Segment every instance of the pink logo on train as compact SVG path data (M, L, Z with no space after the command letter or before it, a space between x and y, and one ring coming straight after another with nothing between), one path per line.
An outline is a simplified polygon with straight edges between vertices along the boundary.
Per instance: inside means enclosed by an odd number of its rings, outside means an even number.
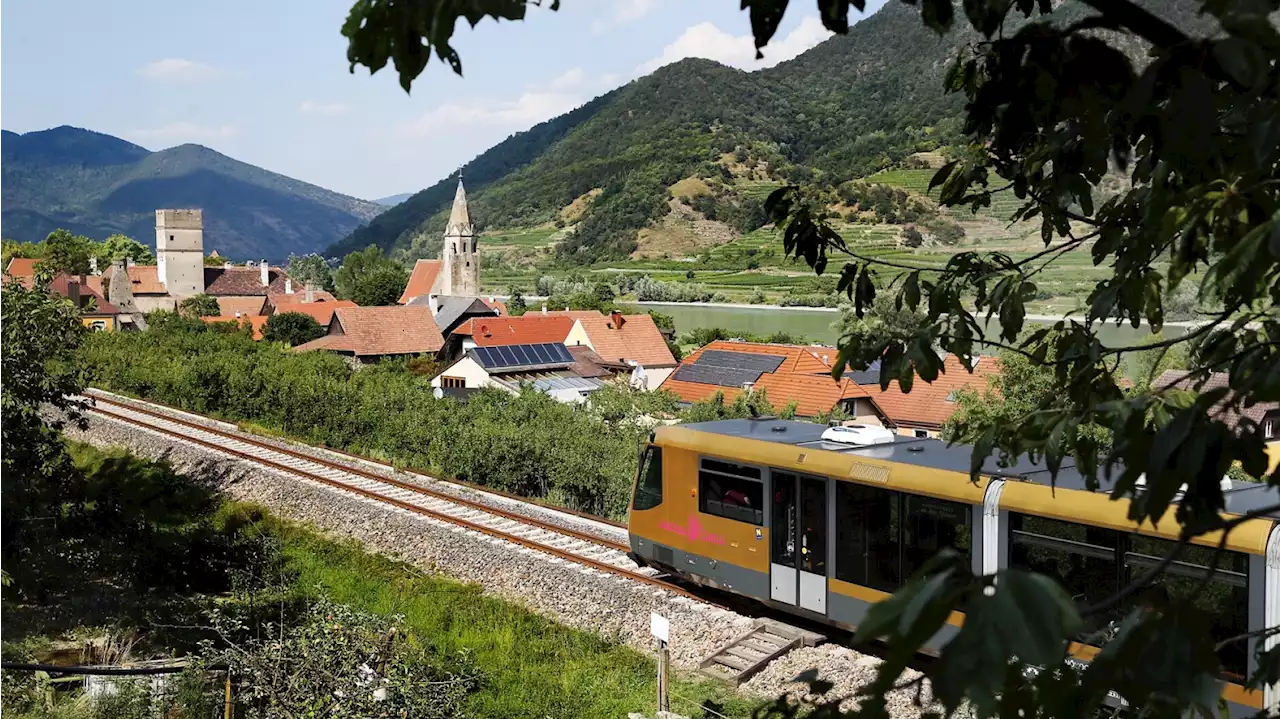
M685 537L692 541L702 541L723 546L726 542L722 536L705 531L698 520L696 515L690 514L686 527L682 527L663 520L659 525L660 529Z

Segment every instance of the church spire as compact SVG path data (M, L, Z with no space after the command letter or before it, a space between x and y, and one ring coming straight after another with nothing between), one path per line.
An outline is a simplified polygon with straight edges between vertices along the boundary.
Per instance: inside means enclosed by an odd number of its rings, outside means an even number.
M459 234L470 234L472 225L465 191L462 181L461 173L459 173L458 184L448 223L448 231L455 232Z

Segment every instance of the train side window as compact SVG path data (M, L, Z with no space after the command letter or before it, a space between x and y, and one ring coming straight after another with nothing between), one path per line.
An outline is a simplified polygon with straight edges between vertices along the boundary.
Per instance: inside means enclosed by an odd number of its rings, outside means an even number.
M972 532L971 527L971 505L916 495L905 495L905 540L903 544L903 564L901 576L906 578L911 576L943 548L950 548L959 552L967 560L971 559Z
M1120 576L1117 555L1121 532L1022 514L1010 513L1010 566L1044 574L1055 579L1073 598L1077 604L1088 605L1095 604L1118 590ZM1087 622L1084 631L1090 633L1105 629L1109 623L1123 617L1124 607L1103 615L1096 615Z
M645 510L655 508L661 504L663 495L662 468L662 451L661 447L651 445L647 447L644 453L639 472L633 504L633 510Z
M899 495L888 490L846 482L836 482L836 515L839 519L836 528L836 557L835 576L839 580L873 587L885 591L896 591L900 585L900 552L898 511Z
M1204 580L1214 562L1215 548L1191 545L1185 548L1180 559L1169 566L1146 591L1131 598L1126 610L1141 607L1157 608L1162 602L1170 600L1188 601L1211 618L1210 634L1216 642L1248 633L1248 556L1242 553L1224 550L1217 560L1217 567L1211 580ZM1129 534L1127 550L1124 555L1125 582L1132 582L1158 563L1171 552L1176 543L1172 541ZM1247 676L1250 648L1247 642L1237 641L1225 645L1218 655L1226 679L1240 682Z
M764 497L761 469L716 460L702 459L699 474L699 510L703 513L760 526L764 525L763 501Z

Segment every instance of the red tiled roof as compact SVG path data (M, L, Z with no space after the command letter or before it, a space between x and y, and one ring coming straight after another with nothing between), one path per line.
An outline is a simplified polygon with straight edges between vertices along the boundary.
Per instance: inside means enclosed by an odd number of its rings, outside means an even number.
M268 268L268 286L264 287L261 281L261 271L259 266L234 266L229 268L225 267L204 267L205 294L216 296L251 296L284 295L287 275L283 269L276 267Z
M484 303L490 307L498 311L500 315L508 315L509 313L504 302L494 299L483 299Z
M444 346L441 333L433 318L429 307L420 305L336 308L329 335L295 347L297 351L325 349L354 355L358 357L430 353L438 352Z
M635 315L615 315L577 318L576 322L582 326L594 351L608 362L634 361L646 367L672 367L677 364L659 329L648 314Z
M579 377L608 377L612 375L613 371L604 366L605 361L587 346L574 346L566 348L575 361L568 368Z
M275 314L292 313L300 313L310 316L323 326L328 327L337 308L357 307L356 303L349 300L333 300L331 301L320 301L307 303L303 302L296 302L277 305Z
M216 300L218 304L221 316L234 318L238 314L244 316L262 315L266 301L265 297L258 296L256 297L217 297Z
M544 316L540 314L529 314L519 317L506 316L475 318L468 319L452 332L456 335L470 336L480 347L522 344L553 343L564 342L574 324L574 319L561 316Z
M691 353L681 364L693 364L705 350L711 350L780 356L784 358L776 372L762 374L754 387L766 390L769 402L780 410L794 401L797 405L797 415L812 416L830 411L843 400L854 398L875 398L847 377L836 382L830 375L830 367L814 354L816 349L824 350L832 359L836 353L828 348L814 348L792 345L762 344L726 341L713 342ZM723 393L727 401L732 401L743 392L741 388L690 382L676 379L674 373L661 384L661 389L671 391L688 403L709 399L718 392Z
M132 293L136 295L141 294L167 294L167 288L158 280L158 267L153 265L149 266L135 265L126 269L127 274L130 280ZM114 267L109 267L103 272L103 277L110 277L114 275Z
M34 258L25 258L13 257L4 272L15 278L24 277L33 277L36 263L40 260Z
M402 305L417 297L430 294L443 265L443 261L438 259L420 259L415 262L414 267L402 295L398 301Z
M274 305L279 306L287 304L306 303L306 291L298 288L295 282L294 291L292 294L283 294L273 295L271 298ZM336 297L327 291L319 290L313 290L312 295L311 302L331 302L336 301Z
M92 297L95 304L95 310L85 314L94 315L104 315L119 314L119 309L107 301L102 292L101 278L94 276L84 276L84 282L80 283L80 279L66 274L59 274L52 279L49 286L50 290L64 297L70 297L70 286L73 281L80 284L81 303L86 302L87 298Z
M941 373L933 383L927 383L917 377L910 393L903 393L896 380L891 381L884 391L875 385L864 387L890 420L899 425L938 427L947 421L957 408L952 394L961 388L970 388L981 393L986 388L990 377L999 372L999 360L994 357L981 357L971 374L955 355L947 355L943 363L945 373Z
M201 317L201 320L208 324L228 322L226 323L233 323L237 322L242 326L247 323L251 327L253 339L257 341L263 340L263 328L269 317L262 315L255 315L251 316L243 316L237 320L234 316Z
M1165 370L1152 384L1153 391L1169 387L1200 393L1219 388L1229 388L1230 373L1211 373L1201 387L1197 389L1194 380L1188 380L1189 373L1179 370ZM1230 399L1230 393L1213 408L1220 412L1220 418L1230 426L1235 427L1243 417L1248 417L1256 423L1261 423L1267 413L1280 409L1280 402L1259 402L1251 406L1241 408L1241 412L1225 406Z

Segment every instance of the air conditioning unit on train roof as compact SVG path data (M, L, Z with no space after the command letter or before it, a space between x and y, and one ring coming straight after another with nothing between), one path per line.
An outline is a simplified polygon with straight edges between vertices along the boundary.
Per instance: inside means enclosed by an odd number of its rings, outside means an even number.
M821 435L822 440L859 446L868 446L893 443L895 434L890 430L882 427L863 425L829 427Z

